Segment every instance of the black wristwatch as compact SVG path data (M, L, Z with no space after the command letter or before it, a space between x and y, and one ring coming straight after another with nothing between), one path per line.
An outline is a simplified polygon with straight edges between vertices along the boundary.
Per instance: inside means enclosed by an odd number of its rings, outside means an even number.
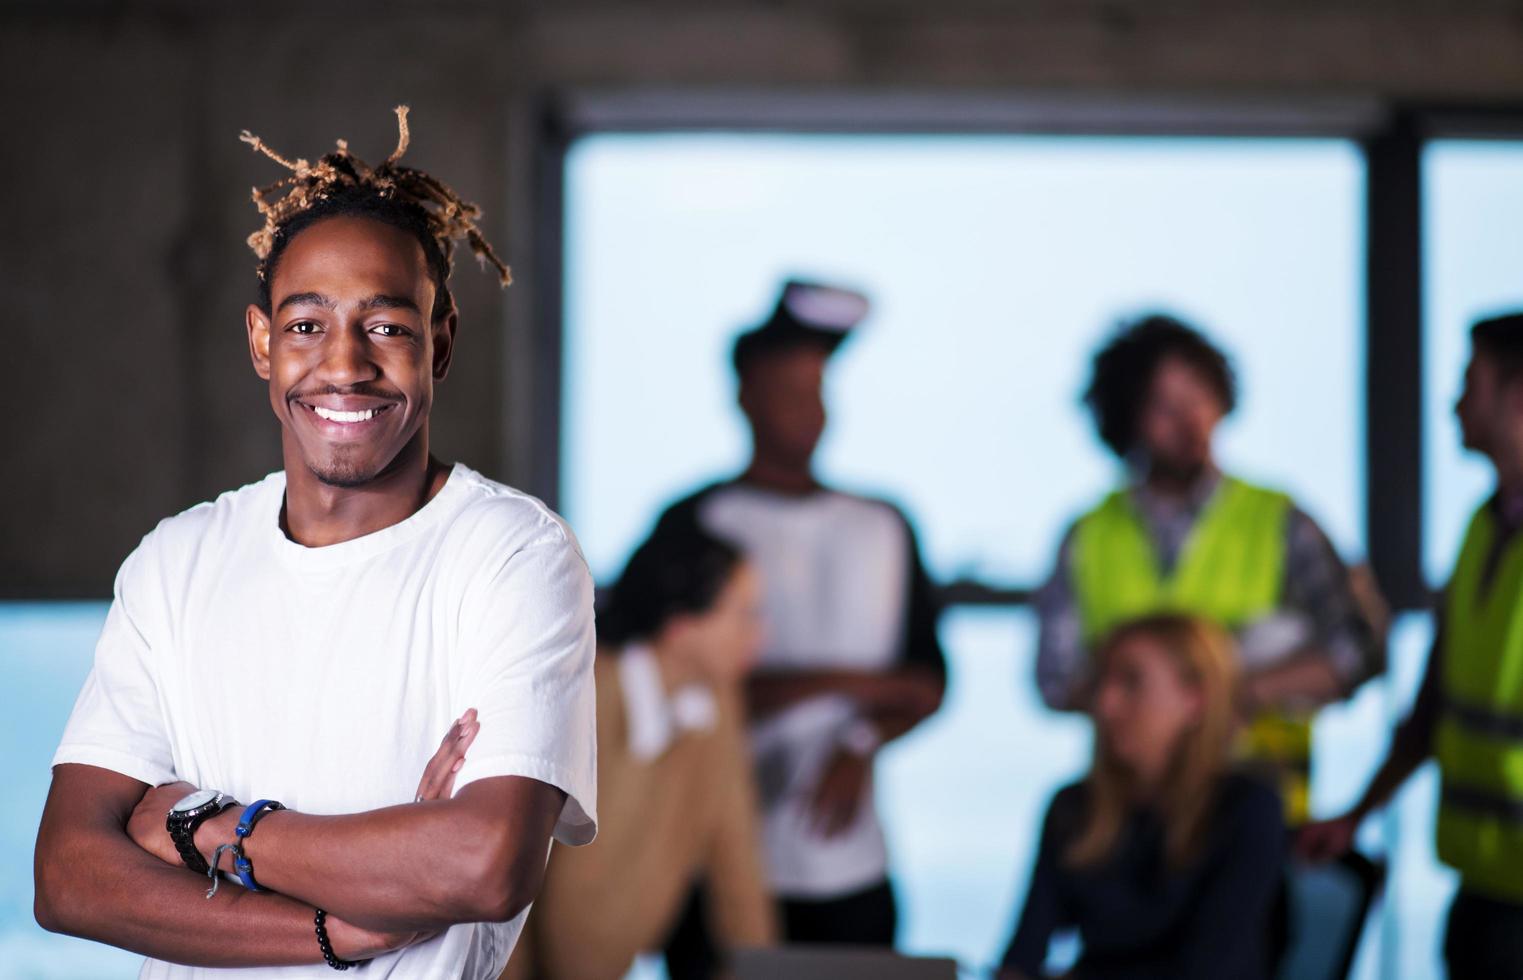
M230 796L215 790L198 790L183 798L172 807L168 813L166 824L169 834L186 866L199 874L208 874L209 866L196 847L194 841L194 833L202 822L236 803Z

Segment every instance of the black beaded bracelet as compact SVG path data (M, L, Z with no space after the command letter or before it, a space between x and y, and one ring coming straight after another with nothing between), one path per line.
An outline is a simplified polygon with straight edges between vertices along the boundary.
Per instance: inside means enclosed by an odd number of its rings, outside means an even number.
M346 961L338 958L333 951L325 925L327 914L325 910L318 908L315 912L314 921L317 940L325 961L330 968L340 971L344 971L368 961Z

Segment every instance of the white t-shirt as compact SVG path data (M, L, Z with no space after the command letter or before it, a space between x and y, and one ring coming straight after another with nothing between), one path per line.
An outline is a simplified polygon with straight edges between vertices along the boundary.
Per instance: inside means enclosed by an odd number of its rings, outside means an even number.
M593 585L571 530L541 503L456 463L442 489L417 512L395 525L340 544L311 549L289 540L278 525L286 474L279 472L159 523L120 568L95 660L53 761L105 767L153 785L180 779L248 801L267 797L309 814L348 814L412 801L423 768L452 722L470 707L478 709L481 728L454 786L507 774L539 779L568 793L554 836L565 844L585 844L596 834ZM371 978L496 978L522 928L526 912L505 924L459 924L427 942L377 958L359 975ZM143 978L247 977L262 980L329 976L327 965L215 971L148 960Z
M757 663L761 670L822 669L887 670L901 665L905 656L910 580L916 558L909 528L901 513L886 503L826 489L802 496L786 495L736 482L713 488L697 500L695 517L712 533L736 542L761 572L767 641ZM883 832L872 799L872 786L854 820L839 833L828 838L815 829L811 802L825 767L839 747L841 734L858 716L850 699L832 695L805 699L751 726L751 740L763 810L763 840L771 885L784 898L832 899L882 882L888 862Z

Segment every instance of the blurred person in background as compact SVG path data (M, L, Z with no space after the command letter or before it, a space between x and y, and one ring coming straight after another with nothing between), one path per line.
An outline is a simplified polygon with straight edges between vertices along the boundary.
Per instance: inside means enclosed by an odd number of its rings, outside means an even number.
M1001 978L1041 978L1050 940L1059 930L1078 929L1083 955L1068 976L1089 980L1113 978L1172 980L1254 980L1271 976L1277 952L1274 924L1286 847L1280 800L1269 782L1232 769L1230 745L1238 719L1237 660L1231 635L1209 620L1163 613L1123 624L1098 647L1090 708L1095 728L1093 767L1083 781L1061 789L1050 802L1021 918L999 968Z
M768 320L739 336L732 351L740 404L752 434L753 457L741 476L705 489L670 507L661 524L698 526L739 544L761 573L767 641L747 685L752 747L762 808L765 854L771 887L779 898L784 935L789 942L891 946L898 921L883 834L873 801L872 764L881 745L908 732L941 704L946 665L937 634L939 609L909 522L895 506L821 485L812 465L827 420L822 391L827 362L868 310L867 298L849 290L790 280Z
M761 643L760 578L737 549L698 528L669 526L659 530L635 551L597 620L600 647L595 666L598 731L598 791L603 824L598 840L582 849L554 848L541 893L503 979L619 980L639 952L658 949L675 924L695 879L707 882L705 917L720 952L773 944L777 938L776 912L762 869L756 800L745 739L741 682Z
M1414 771L1430 757L1437 760L1442 784L1436 831L1438 858L1460 874L1459 888L1449 913L1443 952L1451 978L1523 978L1523 534L1523 381L1523 312L1476 322L1472 329L1472 353L1456 409L1463 445L1491 462L1497 487L1474 512L1437 614L1437 627L1424 678L1409 714L1396 731L1387 756L1356 806L1346 815L1304 828L1297 849L1309 859L1330 860L1349 850L1362 819L1386 803Z
M1149 315L1121 329L1095 356L1086 398L1101 439L1126 465L1127 481L1074 524L1063 538L1053 574L1035 598L1040 624L1036 683L1045 702L1055 710L1082 710L1092 694L1096 665L1089 651L1113 626L1133 617L1166 610L1203 615L1237 633L1240 664L1239 710L1253 723L1245 731L1244 752L1275 772L1290 824L1308 819L1312 717L1316 707L1349 696L1358 685L1384 667L1384 639L1365 606L1379 606L1371 590L1360 590L1323 532L1289 497L1223 473L1215 460L1214 438L1220 422L1236 407L1237 381L1226 356L1196 330L1167 315Z

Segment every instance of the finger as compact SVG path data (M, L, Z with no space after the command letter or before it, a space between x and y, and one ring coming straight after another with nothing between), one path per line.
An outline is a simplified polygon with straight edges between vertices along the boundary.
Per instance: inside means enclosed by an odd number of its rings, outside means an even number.
M838 833L848 828L854 821L861 805L866 787L866 781L853 777L844 781L839 791L836 813L837 820L835 830Z
M437 798L442 799L447 799L452 798L454 791L455 776L463 765L464 759L462 758L455 763L444 777L439 788Z
M457 736L452 725L451 734L430 759L426 765L415 793L415 801L435 798L435 791L441 776L441 770L449 761L449 746Z
M471 720L459 734L455 743L451 748L451 755L457 759L463 758L481 730L479 721Z
M460 740L458 748L458 757L444 774L438 788L436 798L443 799L448 799L453 796L455 779L456 775L464 765L466 751L481 728L479 723L470 728Z
M446 757L450 746L458 740L464 718L454 721L444 735L439 747L426 764L415 794L415 799L427 799L438 781L438 770L442 759Z
M821 787L817 808L817 831L827 837L835 836L845 823L843 814L850 809L850 789L834 771Z
M823 833L827 825L833 791L831 772L827 771L824 777L816 787L811 799L809 810L811 830L817 833Z
M429 800L447 798L452 786L452 773L457 771L463 761L465 751L470 747L481 727L475 719L475 710L471 709L451 727L445 739L427 765L415 796L416 800ZM450 781L450 786L445 785L446 780Z

